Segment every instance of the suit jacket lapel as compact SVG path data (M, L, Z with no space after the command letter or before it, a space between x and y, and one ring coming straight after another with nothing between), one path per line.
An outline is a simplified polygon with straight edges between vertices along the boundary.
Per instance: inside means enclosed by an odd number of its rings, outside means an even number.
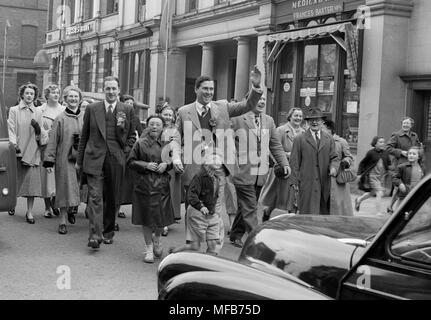
M321 137L319 147L319 151L323 148L328 141L328 137L321 132Z
M197 112L196 107L196 103L193 103L188 111L189 117L194 125L195 125L197 129L201 129L201 127Z
M94 111L96 119L96 122L103 137L106 142L106 114L105 109L104 102L102 102L96 106Z
M305 134L306 136L306 140L309 144L313 146L314 149L318 150L317 145L317 143L313 137L309 129ZM322 140L321 143L322 145Z

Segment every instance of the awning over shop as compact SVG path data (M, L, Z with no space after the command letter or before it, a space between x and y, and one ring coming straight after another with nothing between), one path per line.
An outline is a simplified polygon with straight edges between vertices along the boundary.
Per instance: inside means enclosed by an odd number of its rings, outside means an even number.
M351 21L350 22L342 23L329 25L325 25L298 30L287 31L268 35L268 42L279 41L287 42L300 41L327 36L329 36L338 32L345 33L346 25L352 25Z
M312 27L306 29L286 31L284 32L274 33L267 36L267 44L265 52L267 64L267 76L272 77L274 63L278 58L288 43L326 37L330 37L346 52L347 58L347 66L353 79L357 79L358 86L361 83L357 76L361 74L358 69L362 66L358 62L360 58L359 51L360 48L359 43L359 29L350 22L342 23ZM270 82L268 84L271 89L272 86L272 81L267 78ZM340 37L340 33L344 33L344 39Z

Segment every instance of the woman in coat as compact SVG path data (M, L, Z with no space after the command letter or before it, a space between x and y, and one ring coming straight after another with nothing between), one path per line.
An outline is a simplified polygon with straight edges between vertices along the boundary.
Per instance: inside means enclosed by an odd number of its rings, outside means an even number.
M170 189L170 176L168 171L172 169L172 164L170 161L170 147L169 143L162 140L163 125L165 121L159 116L150 116L147 121L147 127L142 136L135 144L128 158L128 167L137 173L137 179L134 189L132 203L132 223L135 225L142 225L146 247L144 261L148 263L154 263L154 256L161 257L163 253L160 238L163 228L174 223L174 215L172 205Z
M271 171L263 188L261 194L259 201L262 205L268 207L264 209L263 222L269 219L272 211L275 209L285 210L289 212L296 212L296 196L295 191L291 186L291 178L283 179L276 177L274 170ZM291 108L287 117L288 122L285 124L277 128L278 133L282 140L282 145L288 159L290 159L294 138L305 131L301 126L303 119L303 111L299 108Z
M409 149L414 146L422 148L422 144L419 140L418 135L411 130L414 124L414 120L410 117L406 117L402 119L401 130L397 131L392 134L390 139L387 144L387 150L395 159L394 167L396 168L399 165L408 162L407 158L407 154ZM387 213L393 213L393 206L398 198L398 192L394 183L395 188L390 204L387 209Z
M176 141L181 138L175 125L175 110L169 105L167 104L162 107L160 114L164 121L164 126L162 136L162 141L170 144L172 149L173 147L174 149ZM170 182L170 186L172 205L174 212L174 217L176 221L181 220L181 174L171 170L169 173L171 177ZM164 236L168 236L168 227L165 227L162 234Z
M336 178L332 176L331 181L330 212L331 215L336 215L353 216L353 211L350 191L350 187L349 183L341 184L337 183ZM333 136L335 143L335 151L337 155L337 162L340 163L340 167L345 168L351 168L353 165L353 156L350 151L349 143L344 139L335 134L335 123L331 120L326 120L324 123L324 130L329 134Z
M80 89L76 87L67 87L64 91L64 100L67 106L64 112L58 116L54 122L46 152L44 164L48 171L52 173L55 164L56 192L55 206L60 209L60 224L58 229L58 233L63 235L67 234L66 219L68 212L68 208L77 207L80 203L80 191L78 178L75 166L79 139L83 124L83 115L79 107L82 96Z
M372 140L371 144L374 148L368 151L366 155L359 165L358 172L358 176L361 176L359 182L359 189L365 191L365 194L355 199L355 210L359 212L361 202L376 195L376 210L377 214L383 214L381 207L381 203L384 192L383 181L384 183L385 175L389 173L389 168L391 164L389 154L386 149L385 138L376 136Z
M42 125L42 113L40 109L35 107L34 103L38 96L38 88L33 84L29 83L19 88L20 103L9 110L8 124L9 138L11 143L15 146L17 158L17 196L27 198L27 203L26 222L33 225L35 222L32 212L34 204L34 198L42 196L40 164L41 166L41 147L47 143L48 136ZM16 212L12 210L8 213L12 215Z
M43 118L43 127L48 134L52 129L54 121L65 109L65 107L59 103L60 91L57 85L49 85L44 90L44 95L47 102L41 106ZM58 209L54 207L56 190L55 187L55 176L54 172L50 172L42 166L41 167L42 194L45 204L45 211L44 218L53 218L53 213L58 216ZM45 158L46 148L42 149L42 161Z

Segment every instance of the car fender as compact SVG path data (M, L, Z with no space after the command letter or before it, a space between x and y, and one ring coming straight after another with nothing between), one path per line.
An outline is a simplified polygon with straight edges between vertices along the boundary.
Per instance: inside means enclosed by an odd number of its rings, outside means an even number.
M158 300L268 300L328 300L330 298L309 288L289 280L270 274L260 273L257 269L255 275L251 277L247 274L241 274L234 272L223 272L197 271L184 273L170 279L159 293Z

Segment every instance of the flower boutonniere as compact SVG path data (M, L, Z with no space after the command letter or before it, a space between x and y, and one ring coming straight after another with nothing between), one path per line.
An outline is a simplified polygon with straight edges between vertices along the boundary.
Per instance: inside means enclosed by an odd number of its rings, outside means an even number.
M212 129L213 129L217 126L217 122L215 118L211 118L209 121L209 124Z
M124 129L125 127L126 116L125 112L121 111L119 111L116 116L117 122L117 126L118 126Z

